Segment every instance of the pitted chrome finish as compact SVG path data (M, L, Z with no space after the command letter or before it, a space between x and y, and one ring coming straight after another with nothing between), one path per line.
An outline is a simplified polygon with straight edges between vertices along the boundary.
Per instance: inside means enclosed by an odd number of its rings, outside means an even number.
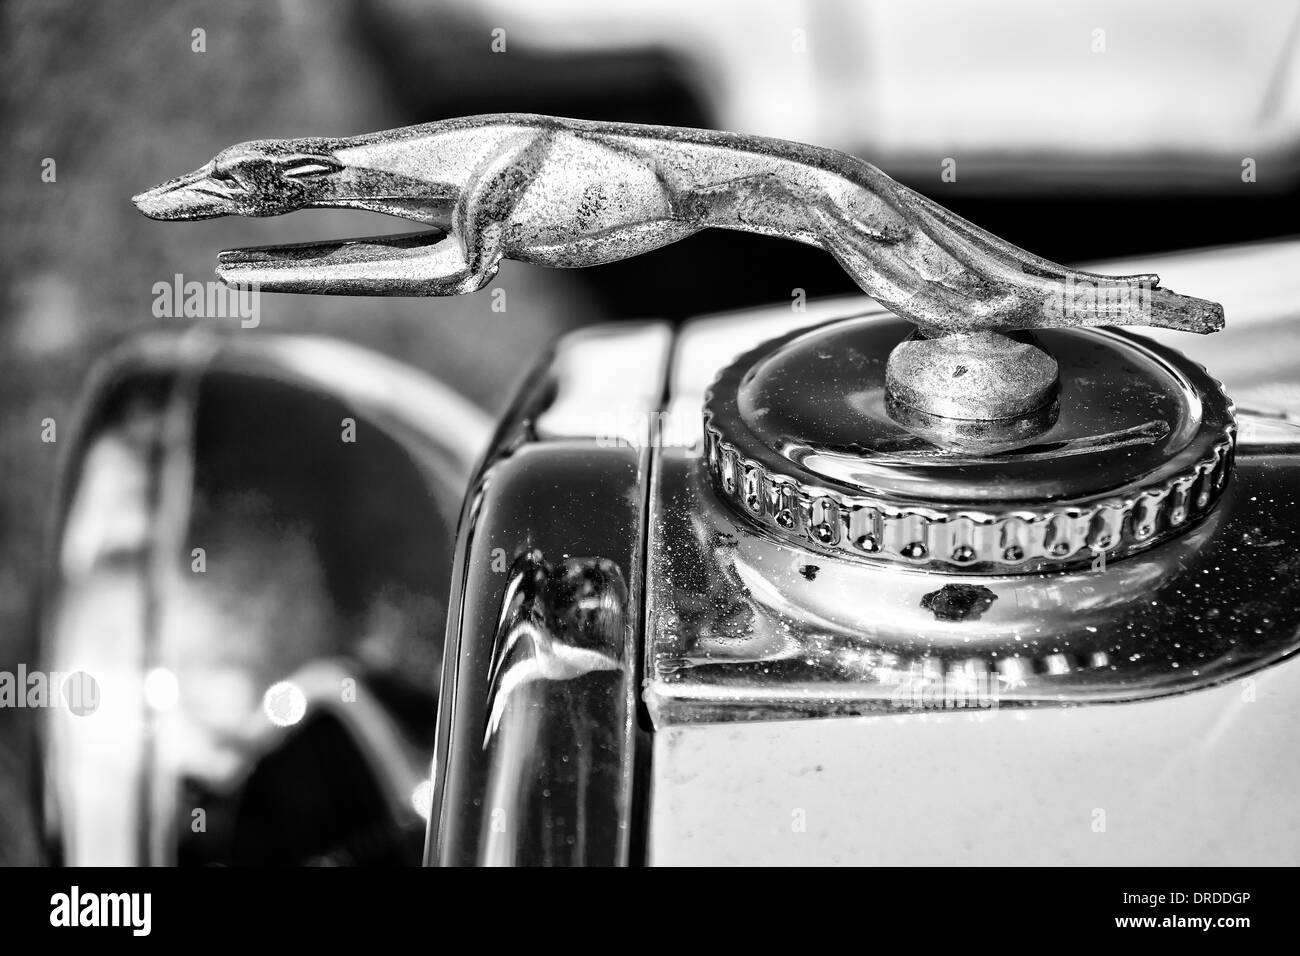
M223 253L219 273L227 282L257 284L262 290L375 295L451 295L479 290L495 275L502 258L567 268L602 264L646 252L711 227L779 236L816 246L832 254L862 289L898 314L927 329L961 333L1046 327L1140 324L1198 332L1216 331L1224 323L1221 305L1160 289L1157 275L1109 277L1068 269L1021 250L901 185L867 162L832 149L718 131L576 120L520 113L459 118L356 137L261 140L229 147L199 169L133 197L140 210L156 220L191 220L227 216L273 216L308 208L359 208L436 227L431 233Z
M1212 507L1231 474L1234 427L1229 400L1206 372L1170 350L1119 332L1056 330L1042 333L1065 371L1059 413L1046 431L1004 444L996 454L971 453L957 440L945 448L896 423L886 406L883 359L890 343L907 334L902 322L857 317L761 345L724 369L705 398L705 463L719 492L731 505L767 532L820 553L919 567L995 573L1034 570L1122 558L1189 528Z
M1050 404L1059 386L1059 364L1038 342L1024 333L1005 334L988 331L927 337L918 331L894 348L887 366L886 390L899 418L911 412L944 420L977 421L1002 421L1024 419ZM1044 419L1031 432L1037 434L1048 424Z
M829 252L864 291L926 332L925 340L900 344L890 379L895 400L923 412L969 420L994 420L1028 414L1044 404L1056 380L1053 358L1004 334L1017 330L1085 326L1145 325L1205 333L1223 327L1222 306L1162 289L1157 275L1104 276L1068 269L1017 248L904 187L868 163L838 151L779 140L705 130L586 121L522 114L502 114L455 119L345 139L314 138L254 141L230 147L196 170L133 197L140 211L157 220L195 220L229 215L272 216L307 208L354 208L402 218L435 227L428 233L222 252L217 273L225 282L273 291L337 294L446 296L477 291L493 279L503 258L562 268L599 265L650 251L711 227L789 238ZM930 367L953 359L973 374L947 379L940 401Z
M880 499L844 497L832 492L813 490L782 477L772 477L759 464L744 458L712 428L706 430L707 461L716 486L738 507L768 528L816 551L926 567L949 567L989 573L1043 570L1048 567L1117 559L1144 549L1188 527L1205 514L1222 490L1231 466L1231 440L1214 446L1209 457L1196 465L1193 473L1119 497L1056 504L1043 511L1016 510L1001 512L962 509L947 511L917 506L894 506Z
M1083 551L1067 566L1025 575L1025 564L995 569L853 557L802 536L779 533L718 492L707 462L703 420L692 413L693 433L678 424L657 448L647 562L647 677L644 696L657 731L692 723L938 712L971 715L1004 709L1126 702L1191 691L1239 678L1292 655L1300 645L1300 598L1295 571L1300 540L1296 430L1244 416L1230 479L1202 517L1121 561ZM1045 331L1065 371L1088 365L1088 354L1112 357L1083 379L1104 401L1084 417L1067 390L1080 376L1069 374L1053 433L1062 442L1048 451L1021 444L1015 469L924 441L890 419L882 398L884 356L909 330L882 311L862 313L862 299L817 303L805 317L774 308L699 320L680 332L668 398L669 409L698 410L721 368L744 368L748 414L772 430L785 414L776 382L823 410L821 444L786 442L783 469L797 459L808 483L824 488L852 477L861 487L891 479L896 490L960 500L983 486L1007 498L1043 501L1100 478L1104 462L1147 470L1166 457L1182 468L1188 435L1167 412L1179 406L1177 392L1162 390L1177 377L1136 372L1174 354L1126 332ZM753 368L753 356L792 356L762 340L817 339L833 329L880 332L881 347L847 353L810 348L803 357L829 367L822 392L799 388L800 379ZM836 425L877 451L871 456L832 449ZM996 488L981 480L1000 466L1005 474ZM810 332L796 329L810 319L825 323ZM858 393L838 387L849 379L862 385ZM1204 375L1180 358L1182 372Z

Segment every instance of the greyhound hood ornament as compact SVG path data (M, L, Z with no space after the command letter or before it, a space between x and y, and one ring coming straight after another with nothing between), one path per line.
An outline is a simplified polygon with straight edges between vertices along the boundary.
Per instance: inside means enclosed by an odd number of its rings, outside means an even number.
M1146 325L1203 334L1223 326L1222 306L1162 289L1156 275L1102 276L1068 269L1005 242L892 179L872 165L842 152L785 141L713 131L506 114L455 119L343 139L314 138L254 141L227 148L197 170L135 196L137 208L156 220L195 220L229 215L272 216L310 208L354 208L407 219L430 228L421 233L225 251L216 271L224 282L272 291L330 294L444 296L478 291L494 277L503 258L566 269L596 265L644 253L708 228L732 229L792 239L830 252L863 291L919 329L890 356L890 396L925 415L990 421L1023 415L1050 404L1060 371L1052 357L1018 331L1075 326ZM975 370L964 382L940 372L942 395L935 388L937 366Z
M1161 289L1157 275L1106 277L1066 269L1001 240L891 179L869 163L838 151L773 139L710 131L507 114L461 118L344 139L260 140L229 147L197 170L135 196L140 211L160 220L195 220L229 215L272 216L309 208L360 208L432 226L432 231L410 235L222 252L217 274L230 284L255 284L264 291L381 295L448 295L477 291L492 279L502 258L566 268L596 265L637 255L712 227L790 238L829 251L867 294L925 330L956 333L1076 325L1140 324L1203 333L1222 327L1221 306ZM1070 283L1094 290L1095 307L1062 309Z

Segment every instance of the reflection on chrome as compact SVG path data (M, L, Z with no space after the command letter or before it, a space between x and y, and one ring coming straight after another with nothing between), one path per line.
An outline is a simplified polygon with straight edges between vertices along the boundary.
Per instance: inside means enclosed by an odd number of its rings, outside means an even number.
M321 339L150 333L130 341L102 364L83 413L84 427L68 464L56 567L51 568L42 650L49 667L85 671L98 683L103 699L94 714L52 709L44 734L47 827L55 858L67 864L418 861L424 822L410 796L428 772L446 597L446 556L470 467L486 443L489 422L477 409L412 369L349 345ZM339 438L343 418L355 420L367 453L361 457Z
M619 648L625 624L627 593L621 574L614 563L598 559L568 559L557 569L549 568L540 552L532 551L519 557L511 570L493 649L488 698L490 703L483 744L486 749L499 728L501 719L513 700L526 700L530 683L537 681L565 681L598 671L617 671L622 663L609 653L608 647Z

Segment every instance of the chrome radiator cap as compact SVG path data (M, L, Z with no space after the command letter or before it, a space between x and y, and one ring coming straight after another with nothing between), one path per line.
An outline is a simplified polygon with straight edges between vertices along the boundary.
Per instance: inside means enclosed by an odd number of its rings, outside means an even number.
M1044 404L1020 415L998 419L972 419L929 413L892 376L900 351L916 343L906 322L891 318L855 317L786 335L746 353L722 370L703 403L706 462L715 487L730 505L768 533L818 553L917 567L993 573L1016 573L1118 559L1185 532L1210 510L1231 476L1235 428L1230 401L1216 381L1177 352L1126 332L1067 328L1038 330L1023 348L1060 368ZM989 355L1008 354L1007 335L977 356L945 345L930 350L926 364L935 407L944 402L943 382L988 371Z

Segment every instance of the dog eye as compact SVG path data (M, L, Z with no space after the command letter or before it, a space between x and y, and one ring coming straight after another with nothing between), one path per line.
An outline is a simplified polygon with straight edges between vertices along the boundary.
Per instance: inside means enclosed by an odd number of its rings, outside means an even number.
M302 178L327 173L332 171L332 167L318 162L306 162L289 168L285 172L285 176L295 178Z

